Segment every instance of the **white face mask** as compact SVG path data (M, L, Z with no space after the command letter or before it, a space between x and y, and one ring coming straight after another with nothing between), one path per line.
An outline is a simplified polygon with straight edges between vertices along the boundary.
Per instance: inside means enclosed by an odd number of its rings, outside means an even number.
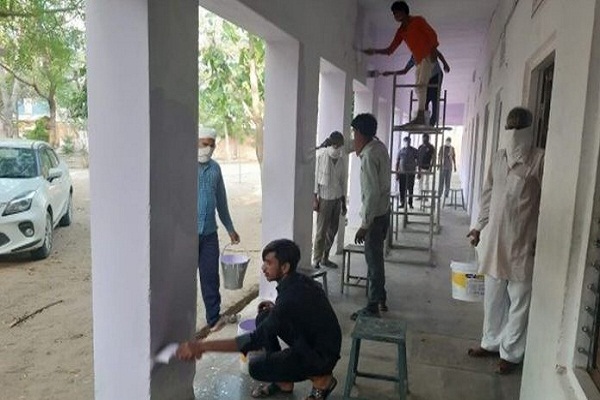
M341 157L342 155L342 149L341 147L337 148L335 148L332 146L331 146L327 148L327 152L330 158L337 159Z
M522 163L525 162L531 150L533 142L533 133L531 127L520 129L514 129L509 131L507 144L506 148L509 167L512 167L518 163Z
M198 162L201 163L207 163L211 158L214 151L214 147L208 146L204 147L200 147L198 150Z

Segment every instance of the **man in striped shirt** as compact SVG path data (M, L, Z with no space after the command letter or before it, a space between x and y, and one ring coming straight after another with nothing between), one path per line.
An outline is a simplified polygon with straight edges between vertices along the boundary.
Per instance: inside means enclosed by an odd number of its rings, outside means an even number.
M321 265L337 269L338 265L329 260L329 253L338 230L340 214L345 215L347 210L345 201L346 185L346 167L342 157L344 141L343 135L337 131L333 131L329 137L327 147L318 151L316 162L316 170L313 205L313 209L317 214L317 231L315 236L313 252L313 267L319 269Z
M217 231L216 212L217 212L230 237L232 243L239 243L240 239L238 234L235 230L228 208L226 191L220 167L218 163L212 159L212 154L216 146L216 130L201 127L199 131L198 158L198 203L197 207L198 217L199 251L198 265L202 297L205 305L206 315L206 321L213 331L222 327L224 320L220 315L221 296L219 290L220 284L218 267L220 250Z

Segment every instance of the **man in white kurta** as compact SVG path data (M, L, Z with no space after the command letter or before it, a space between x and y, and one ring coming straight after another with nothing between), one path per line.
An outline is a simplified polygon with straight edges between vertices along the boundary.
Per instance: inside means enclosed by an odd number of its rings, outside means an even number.
M480 258L480 273L485 275L484 317L483 332L480 348L470 349L468 355L475 357L500 356L497 372L503 374L511 372L523 360L531 292L531 286L542 180L544 151L534 147L531 126L532 116L528 109L517 107L510 112L507 118L508 142L506 148L498 151L493 158L481 196L479 215L475 226L468 235L473 245L477 246L481 235Z

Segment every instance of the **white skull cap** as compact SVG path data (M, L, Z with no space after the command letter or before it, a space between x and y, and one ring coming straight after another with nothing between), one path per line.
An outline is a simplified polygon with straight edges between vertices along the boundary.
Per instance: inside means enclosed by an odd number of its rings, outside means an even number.
M198 134L198 138L201 139L209 138L212 139L216 139L217 133L215 129L206 127L199 127Z

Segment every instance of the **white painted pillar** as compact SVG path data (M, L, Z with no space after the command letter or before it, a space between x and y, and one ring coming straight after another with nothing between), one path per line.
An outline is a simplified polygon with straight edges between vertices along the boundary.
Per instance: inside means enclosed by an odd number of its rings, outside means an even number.
M361 205L360 176L360 160L354 152L350 156L350 169L348 218L348 226L354 228L359 228L361 223L360 211ZM373 108L373 96L372 92L363 86L355 82L354 107L354 114L355 116L361 113L371 113Z
M319 85L318 120L317 131L317 146L330 135L332 131L340 131L343 135L350 122L345 120L346 106L345 100L346 96L346 73L321 58L321 69ZM340 254L343 248L345 216L340 216L340 223L338 231L336 252ZM342 161L348 167L348 160L345 156ZM349 140L348 136L345 140Z
M318 116L317 135L316 143L319 144L329 136L332 131L339 131L343 133L344 125L344 108L345 86L345 80L346 74L341 70L324 60L321 60L321 67L319 91Z
M197 54L198 16L196 3L183 0L165 2L157 0L118 1L114 0L89 0L86 6L90 151L92 264L95 400L168 398L193 399L192 383L195 365L180 363L152 369L152 355L168 342L184 340L193 336L196 318L197 230L196 224L197 170L196 164L198 91Z
M319 76L319 57L309 52L292 39L278 42L268 42L265 78L265 122L263 176L263 205L262 236L265 244L274 239L289 238L297 242L301 250L303 266L310 265L312 234L312 199L314 184L315 133L317 129L317 115ZM261 298L272 298L276 296L275 285L267 283L261 273L259 292Z

